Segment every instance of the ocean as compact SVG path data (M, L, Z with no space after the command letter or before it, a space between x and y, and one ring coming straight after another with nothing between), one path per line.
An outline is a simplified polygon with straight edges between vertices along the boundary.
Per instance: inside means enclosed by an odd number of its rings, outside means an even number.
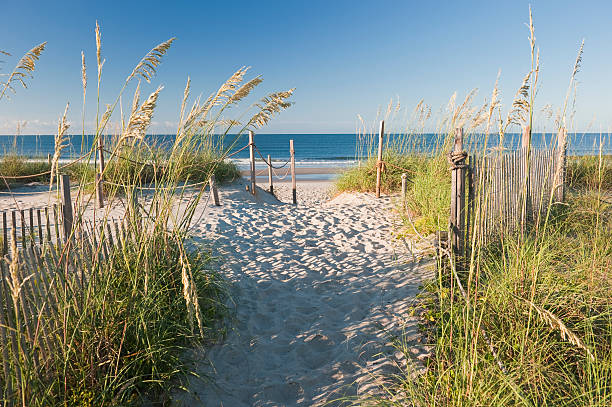
M255 144L264 156L271 155L273 162L282 163L289 159L289 140L294 139L296 163L298 167L327 168L347 167L355 164L361 150L358 146L358 141L364 138L356 134L255 134ZM54 135L7 135L0 137L0 153L15 153L28 157L45 157L54 151ZM611 134L587 133L573 133L568 135L568 154L573 155L593 154L598 152L600 143L604 154L612 154ZM70 135L70 144L64 151L62 158L66 160L80 155L82 151L86 151L91 147L93 136ZM438 137L433 134L424 134L413 138L412 144L422 151L432 151L438 143ZM532 137L534 148L539 149L553 144L556 136L550 133L534 133ZM150 143L163 146L172 144L175 135L151 135L146 137ZM232 158L241 169L248 169L249 151L245 149ZM234 151L248 143L248 136L243 135L238 138L228 135L224 140L226 146L235 140ZM520 134L507 134L504 141L505 148L514 149L520 145ZM483 136L478 136L470 145L470 150L481 149ZM488 145L494 146L497 135L490 135ZM388 140L392 143L398 140L399 135L389 135ZM261 162L256 165L258 170L265 166ZM327 178L334 175L322 174L319 178Z

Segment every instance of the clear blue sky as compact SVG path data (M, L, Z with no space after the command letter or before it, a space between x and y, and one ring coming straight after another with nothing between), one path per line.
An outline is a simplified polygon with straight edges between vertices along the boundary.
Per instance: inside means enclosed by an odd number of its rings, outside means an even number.
M373 120L378 108L399 95L402 105L412 107L422 98L437 111L456 90L461 99L472 87L481 89L477 101L488 98L500 68L502 100L507 107L529 66L528 31L528 4L532 4L538 43L541 50L541 86L537 106L562 104L580 41L585 38L584 62L579 77L576 129L583 131L593 122L592 130L607 129L611 123L612 79L610 74L612 34L610 20L612 5L609 1L423 1L208 1L27 1L5 2L1 5L0 48L13 54L13 58L3 57L2 72L9 72L20 55L43 40L49 43L27 90L20 89L10 101L0 100L0 134L13 134L18 120L29 122L23 133L52 133L67 101L71 102L70 118L73 134L81 131L81 105L80 52L85 50L90 78L88 106L94 107L95 46L94 27L97 19L102 30L104 64L102 100L111 103L126 76L149 49L172 36L178 37L151 83L142 90L149 93L158 84L165 85L151 131L174 133L182 91L187 77L191 76L193 93L207 96L236 69L246 64L265 79L257 94L295 87L294 105L260 132L264 133L338 133L355 131L357 114ZM131 93L124 98L124 107L131 101ZM87 121L94 119L90 108Z

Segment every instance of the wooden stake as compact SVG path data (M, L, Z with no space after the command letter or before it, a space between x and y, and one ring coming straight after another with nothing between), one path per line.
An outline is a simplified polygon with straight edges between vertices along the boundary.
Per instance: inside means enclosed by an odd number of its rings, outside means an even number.
M383 148L384 126L384 119L380 123L379 136L378 149L377 166L376 189L376 197L380 199L381 187L381 180L382 164Z
M250 189L252 194L255 195L256 193L256 182L255 169L254 142L254 132L249 129L249 141L250 163Z
M451 205L450 224L451 242L456 254L459 255L464 255L465 211L465 168L461 167L466 164L464 159L457 162L452 170L451 187ZM453 152L458 153L463 151L463 128L457 128L455 134L455 139Z
M218 192L216 184L215 176L213 173L210 177L209 182L211 196L213 200L215 206L220 206L220 204Z
M99 208L103 208L104 206L103 180L103 175L105 167L103 149L103 141L102 136L99 136L98 141L98 153L99 169L99 173L97 174L95 179L96 183L96 198L97 204Z
M566 161L567 139L567 132L565 128L561 128L558 134L557 145L557 163L555 180L556 184L555 196L557 201L563 202L565 198L565 183Z
M521 169L523 173L521 181L521 195L522 199L520 203L521 205L521 231L523 234L526 223L531 218L531 197L529 173L530 172L531 138L531 131L530 126L526 125L523 129L521 144Z
M402 200L405 201L407 189L407 174L405 173L403 173L401 177L401 186Z
M269 164L268 166L269 186L269 193L274 194L273 189L273 174L271 161L271 157L269 154L267 157L268 163Z
M62 201L62 217L64 238L66 242L67 242L71 234L73 223L73 211L71 202L70 181L69 175L61 175Z
M8 254L8 234L7 213L2 211L3 236L2 249L2 253L0 254L4 255Z
M291 138L290 143L291 172L292 180L292 192L293 204L297 204L297 197L296 182L295 165L295 161L294 140L292 139Z

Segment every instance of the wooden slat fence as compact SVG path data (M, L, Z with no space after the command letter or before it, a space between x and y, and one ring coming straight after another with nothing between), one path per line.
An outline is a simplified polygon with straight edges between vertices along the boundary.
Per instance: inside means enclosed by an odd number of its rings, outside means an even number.
M449 239L455 253L459 255L465 255L466 242L471 242L475 233L478 237L477 244L485 244L493 238L523 230L531 223L540 221L542 215L546 213L552 203L564 201L566 134L564 128L559 132L557 146L537 151L529 146L530 135L528 126L524 131L522 148L515 151L493 150L484 154L475 154L467 155L463 149L463 131L457 128L453 150L449 155L452 173L450 227Z
M11 395L28 387L28 383L22 383L19 372L23 367L24 360L28 360L31 368L46 370L55 358L51 356L61 351L60 336L62 318L56 315L58 301L65 300L68 292L80 293L89 279L94 278L105 269L99 266L110 262L116 247L125 244L128 230L124 222L112 221L96 224L86 219L78 231L78 235L66 242L61 239L49 242L43 239L43 244L29 244L30 240L17 251L16 263L10 248L5 261L0 261L0 354L1 364L0 385L4 387L3 394L10 399ZM18 266L12 268L11 262Z
M37 245L41 246L47 243L52 243L57 244L61 239L62 215L60 206L56 204L54 205L16 210L0 211L0 237L1 241L0 250L0 255L4 256L9 253L11 245L11 241L15 241L17 247L21 249L24 247Z
M474 155L469 158L467 183L471 188L468 200L468 213L466 217L468 236L470 228L477 231L484 241L495 235L514 232L520 229L523 221L537 221L548 208L554 190L555 178L559 157L558 151L554 148L546 150L534 150L528 153L525 149L506 152L493 152L485 156ZM526 180L527 160L529 154L529 175ZM475 224L469 226L468 219Z

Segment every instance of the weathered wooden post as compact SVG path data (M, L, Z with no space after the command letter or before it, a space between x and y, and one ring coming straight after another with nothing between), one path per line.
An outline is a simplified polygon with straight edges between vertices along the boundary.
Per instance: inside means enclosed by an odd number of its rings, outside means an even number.
M71 200L70 185L70 180L69 175L61 175L62 201L62 222L63 226L64 240L67 242L71 234L72 229L73 225L73 212Z
M271 156L269 155L267 157L268 163L268 167L269 187L269 193L274 194L273 189L273 174L271 160Z
M466 154L463 148L463 129L458 127L455 131L454 147L451 156L452 171L451 176L451 198L450 231L450 238L453 249L457 255L463 255L465 248L465 177L466 170L465 165Z
M95 179L96 185L96 198L97 204L99 208L103 208L104 206L103 180L103 176L105 167L104 159L103 146L103 139L101 134L98 139L98 151L99 171L96 175Z
M17 244L17 223L16 212L14 209L11 214L11 221L12 219L11 227L12 225L11 236L12 242L14 242L16 246Z
M52 165L52 156L49 152L47 155L47 159L49 167L53 166Z
M401 186L402 202L405 202L406 198L407 188L407 175L406 173L402 173L401 180Z
M212 174L209 179L209 182L211 197L213 201L215 206L220 206L218 191L217 189L215 176L216 175Z
M383 163L382 159L383 155L383 148L384 126L384 119L380 123L379 135L378 146L377 167L376 184L376 197L380 199L381 185L381 175Z
M521 183L522 181L521 189L522 187L521 195L522 199L521 206L521 231L523 232L527 222L531 217L531 202L530 179L530 174L531 136L531 130L529 125L526 125L523 129L521 143L521 166L522 176Z
M8 230L7 219L7 213L4 211L2 214L3 233L2 252L3 257L4 255L8 254L8 233L7 228Z
M292 200L293 204L297 204L297 196L296 183L295 162L295 158L294 141L292 138L290 141L290 156L291 164L290 164L292 180Z
M249 129L249 141L250 163L250 189L252 194L255 195L256 193L256 184L255 165L254 146L255 148L254 139L254 132Z
M565 185L566 163L567 137L567 132L565 128L561 128L558 133L557 138L557 163L555 179L555 199L560 202L563 202L565 198Z

